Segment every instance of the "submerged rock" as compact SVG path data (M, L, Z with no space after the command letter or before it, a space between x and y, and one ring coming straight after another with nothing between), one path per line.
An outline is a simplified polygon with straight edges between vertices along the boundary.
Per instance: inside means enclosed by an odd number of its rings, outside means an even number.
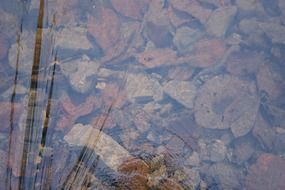
M226 66L228 71L232 74L236 76L249 76L256 73L260 65L265 62L265 56L262 54L256 52L248 51L236 51L238 52L234 52L230 55L229 56L226 62Z
M193 46L193 50L189 53L183 57L180 58L180 61L183 61L183 63L190 63L191 66L200 68L204 68L212 66L216 64L219 64L225 55L226 51L226 46L223 40L204 38L195 43Z
M236 3L239 9L246 11L253 11L257 9L261 9L262 7L260 3L258 2L260 1L254 0L237 0Z
M259 22L254 18L248 18L250 19L245 19L241 20L239 24L239 28L242 33L246 34L245 41L247 44L251 44L257 46L258 48L267 46L266 41L264 38L264 33L259 26Z
M197 152L193 152L191 156L188 157L185 161L185 165L188 166L198 166L200 165L200 161L199 154Z
M264 31L266 35L270 38L273 43L278 43L285 44L285 26L283 26L277 23L269 22L265 22L267 23L259 23L260 28Z
M212 11L211 9L208 9L200 5L199 1L179 0L171 0L171 5L176 9L182 12L185 12L192 16L193 18L197 19L202 23L204 24L208 19L211 15Z
M208 33L214 36L221 37L223 37L226 33L230 24L234 17L237 12L237 8L234 6L229 6L227 7L222 7L215 10L211 15L209 19L206 24L206 28Z
M17 18L17 15L12 14L3 10L1 6L0 15L0 26L1 36L3 35L9 38L12 37L14 37L18 29L20 23L20 19Z
M218 186L222 189L240 189L242 186L242 172L237 168L229 164L223 163L218 163L211 166L208 171L208 175L212 177L213 179L213 184L218 184Z
M149 68L153 68L167 65L176 64L177 60L177 58L176 51L173 50L169 48L165 48L161 49L157 48L155 49L148 49L141 53L136 56L138 62L145 66Z
M285 16L285 1L281 0L278 0L278 4L280 11L281 11L283 16Z
M32 32L27 31L23 31L22 35L20 37L19 41L15 43L10 47L8 57L10 66L15 69L19 72L27 73L31 73L33 61L35 40L34 33Z
M230 5L231 3L231 1L229 0L222 0L224 1L216 0L199 0L199 2L210 4L214 6L219 7L227 5Z
M165 25L158 25L151 22L147 22L145 27L144 32L149 39L151 41L154 43L155 47L160 48L166 48L170 46L172 42L172 38L173 38L171 33L169 30L169 26Z
M196 88L194 84L188 81L183 81L174 80L167 82L163 87L164 92L187 108L191 109L192 107L193 109L193 101L196 95Z
M56 34L56 46L60 48L66 49L83 50L87 50L91 48L92 48L92 44L90 42L87 38L87 28L86 28L82 26L77 26L79 27L65 27Z
M232 160L234 163L242 165L243 164L249 160L253 155L255 151L255 147L253 142L252 139L246 138L240 138L239 140L238 138L236 142L234 142L234 148L232 156Z
M139 98L148 97L152 99L157 101L162 99L163 92L161 87L158 81L154 78L148 75L144 74L128 74L127 78L126 87L128 98L129 100L134 101Z
M2 37L0 37L0 60L1 60L6 57L8 50L8 43L6 39Z
M258 159L256 163L250 167L249 173L246 178L246 188L252 190L269 190L267 189L281 190L285 189L285 161L283 158L270 154L262 154Z
M0 149L0 185L3 187L5 187L5 178L7 177L4 177L8 174L6 174L7 168L7 153L4 151Z
M255 125L253 129L253 136L257 139L261 146L265 151L271 151L276 152L282 154L284 154L285 150L285 134L283 133L278 133L278 128L276 128L270 125L259 115L256 120ZM281 117L284 118L284 117L285 116Z
M235 77L226 75L224 76L217 76L211 79L204 84L198 92L194 107L194 111L196 122L203 127L207 128L216 129L225 129L230 128L234 136L237 137L242 136L248 133L254 125L256 114L258 110L259 102L256 92L256 88L254 84L250 82L241 80Z
M12 86L0 95L4 98L10 98L10 97L14 92L16 96L17 95L24 95L28 93L28 89L24 86L19 84L15 86L14 85ZM15 89L15 93L14 91Z
M155 184L156 179L158 181L158 185L154 185L159 189L164 189L164 182L169 180L167 174L164 178L160 178L163 176L157 176L153 174L161 171L159 170L164 167L161 164L155 165L148 164L142 160L134 157L123 147L118 143L110 136L99 130L94 128L90 125L76 124L69 133L64 136L64 140L71 146L75 146L86 147L94 151L105 164L117 174L117 186L119 190L132 189L142 190L146 190L150 188L151 184ZM173 189L180 187L179 189L184 189L176 182L174 180L170 187Z
M178 28L174 36L173 42L176 47L177 47L179 51L184 52L192 49L190 45L194 43L198 38L202 36L202 35L201 31L198 31L188 27L184 26Z
M118 171L119 166L121 166L127 159L132 158L132 157L126 149L119 144L110 136L99 130L92 127L91 125L75 124L69 133L68 133L64 136L64 140L71 146L79 146L83 147L85 146L95 151L96 154L100 156L100 158L104 161L106 165L115 171Z
M219 140L214 140L216 141L208 142L206 143L201 141L199 142L200 148L200 156L202 160L206 161L219 162L224 160L226 156L227 147L225 145L223 141Z
M265 91L268 95L270 100L271 99L275 99L279 97L281 97L284 92L284 85L285 87L284 78L278 72L276 68L274 68L273 64L269 63L264 63L260 65L258 70L256 74L257 83L258 89L261 91Z
M118 16L114 13L114 11L108 8L106 8L102 6L96 6L94 9L93 13L88 17L88 22L87 26L88 28L88 32L96 39L96 43L106 52L108 49L112 49L118 42L120 37L119 29L120 27L119 20Z
M68 78L72 87L77 91L81 93L85 93L91 89L92 81L90 77L96 74L98 69L100 65L99 62L95 61L89 59L89 57L85 55L80 59L74 60L60 64L62 73Z
M122 1L115 0L111 0L111 2L114 8L120 13L125 16L135 19L142 19L143 16L149 2L149 0L142 0L138 1L134 0L120 0Z

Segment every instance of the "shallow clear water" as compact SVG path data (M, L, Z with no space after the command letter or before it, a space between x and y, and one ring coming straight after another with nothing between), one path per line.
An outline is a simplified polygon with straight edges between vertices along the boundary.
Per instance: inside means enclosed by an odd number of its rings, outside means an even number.
M285 88L285 3L281 0L270 1L262 0L160 0L106 0L50 0L12 1L0 0L0 189L73 189L163 190L198 189L213 190L224 189L285 190L285 106L284 102Z

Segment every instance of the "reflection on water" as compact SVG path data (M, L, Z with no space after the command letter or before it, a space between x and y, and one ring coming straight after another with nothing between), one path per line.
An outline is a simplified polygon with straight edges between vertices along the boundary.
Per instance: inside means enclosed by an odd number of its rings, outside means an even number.
M70 0L10 1L0 0L0 120L0 189L116 189L120 190L215 189L285 189L285 109L284 105L285 15L285 3L281 0L268 1L262 0L251 1L241 0L170 0L166 1L140 0L110 0L106 1Z

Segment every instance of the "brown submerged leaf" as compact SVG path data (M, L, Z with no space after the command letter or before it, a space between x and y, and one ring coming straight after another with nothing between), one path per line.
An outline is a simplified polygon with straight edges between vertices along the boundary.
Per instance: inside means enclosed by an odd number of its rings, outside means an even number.
M95 107L99 106L98 101L94 96L89 96L86 100L86 101L78 105L77 106L73 104L70 98L66 95L65 95L61 98L60 105L61 109L63 109L64 113L65 114L61 115L60 119L57 123L57 128L64 131L70 129L76 120L77 119L81 116L87 115L93 111Z
M118 190L130 189L143 190L147 190L148 188L147 181L148 183L148 178L147 178L150 171L149 167L145 162L141 160L136 158L132 158L122 164L118 169L120 177L119 178L119 186Z

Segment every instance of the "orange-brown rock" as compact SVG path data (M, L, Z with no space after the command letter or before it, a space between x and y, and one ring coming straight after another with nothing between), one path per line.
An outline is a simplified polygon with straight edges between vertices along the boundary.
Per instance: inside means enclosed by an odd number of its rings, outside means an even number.
M95 7L95 9L93 14L89 17L87 27L88 27L88 31L95 39L98 45L103 49L104 55L100 60L101 63L105 63L111 60L118 62L122 59L124 59L124 55L126 55L131 48L141 44L136 44L139 39L138 35L140 27L137 21L129 22L122 22L112 9L101 6Z
M78 105L74 105L74 104L71 100L67 95L64 95L61 99L59 104L60 108L62 111L62 115L60 115L60 119L57 123L57 128L64 131L70 129L76 120L77 119L81 116L87 115L88 114L92 112L95 108L99 106L97 99L93 96L88 97L85 102L82 103Z
M285 159L281 158L281 157L269 154L262 154L258 159L256 163L250 167L250 170L248 175L246 179L246 189L253 190L266 190L270 189L279 190L284 190L285 188Z
M94 13L89 17L88 22L88 32L94 37L95 37L96 41L103 50L106 51L107 49L112 47L116 43L117 43L120 37L119 30L119 21L118 17L111 9L103 7L104 6L99 6L95 8Z

